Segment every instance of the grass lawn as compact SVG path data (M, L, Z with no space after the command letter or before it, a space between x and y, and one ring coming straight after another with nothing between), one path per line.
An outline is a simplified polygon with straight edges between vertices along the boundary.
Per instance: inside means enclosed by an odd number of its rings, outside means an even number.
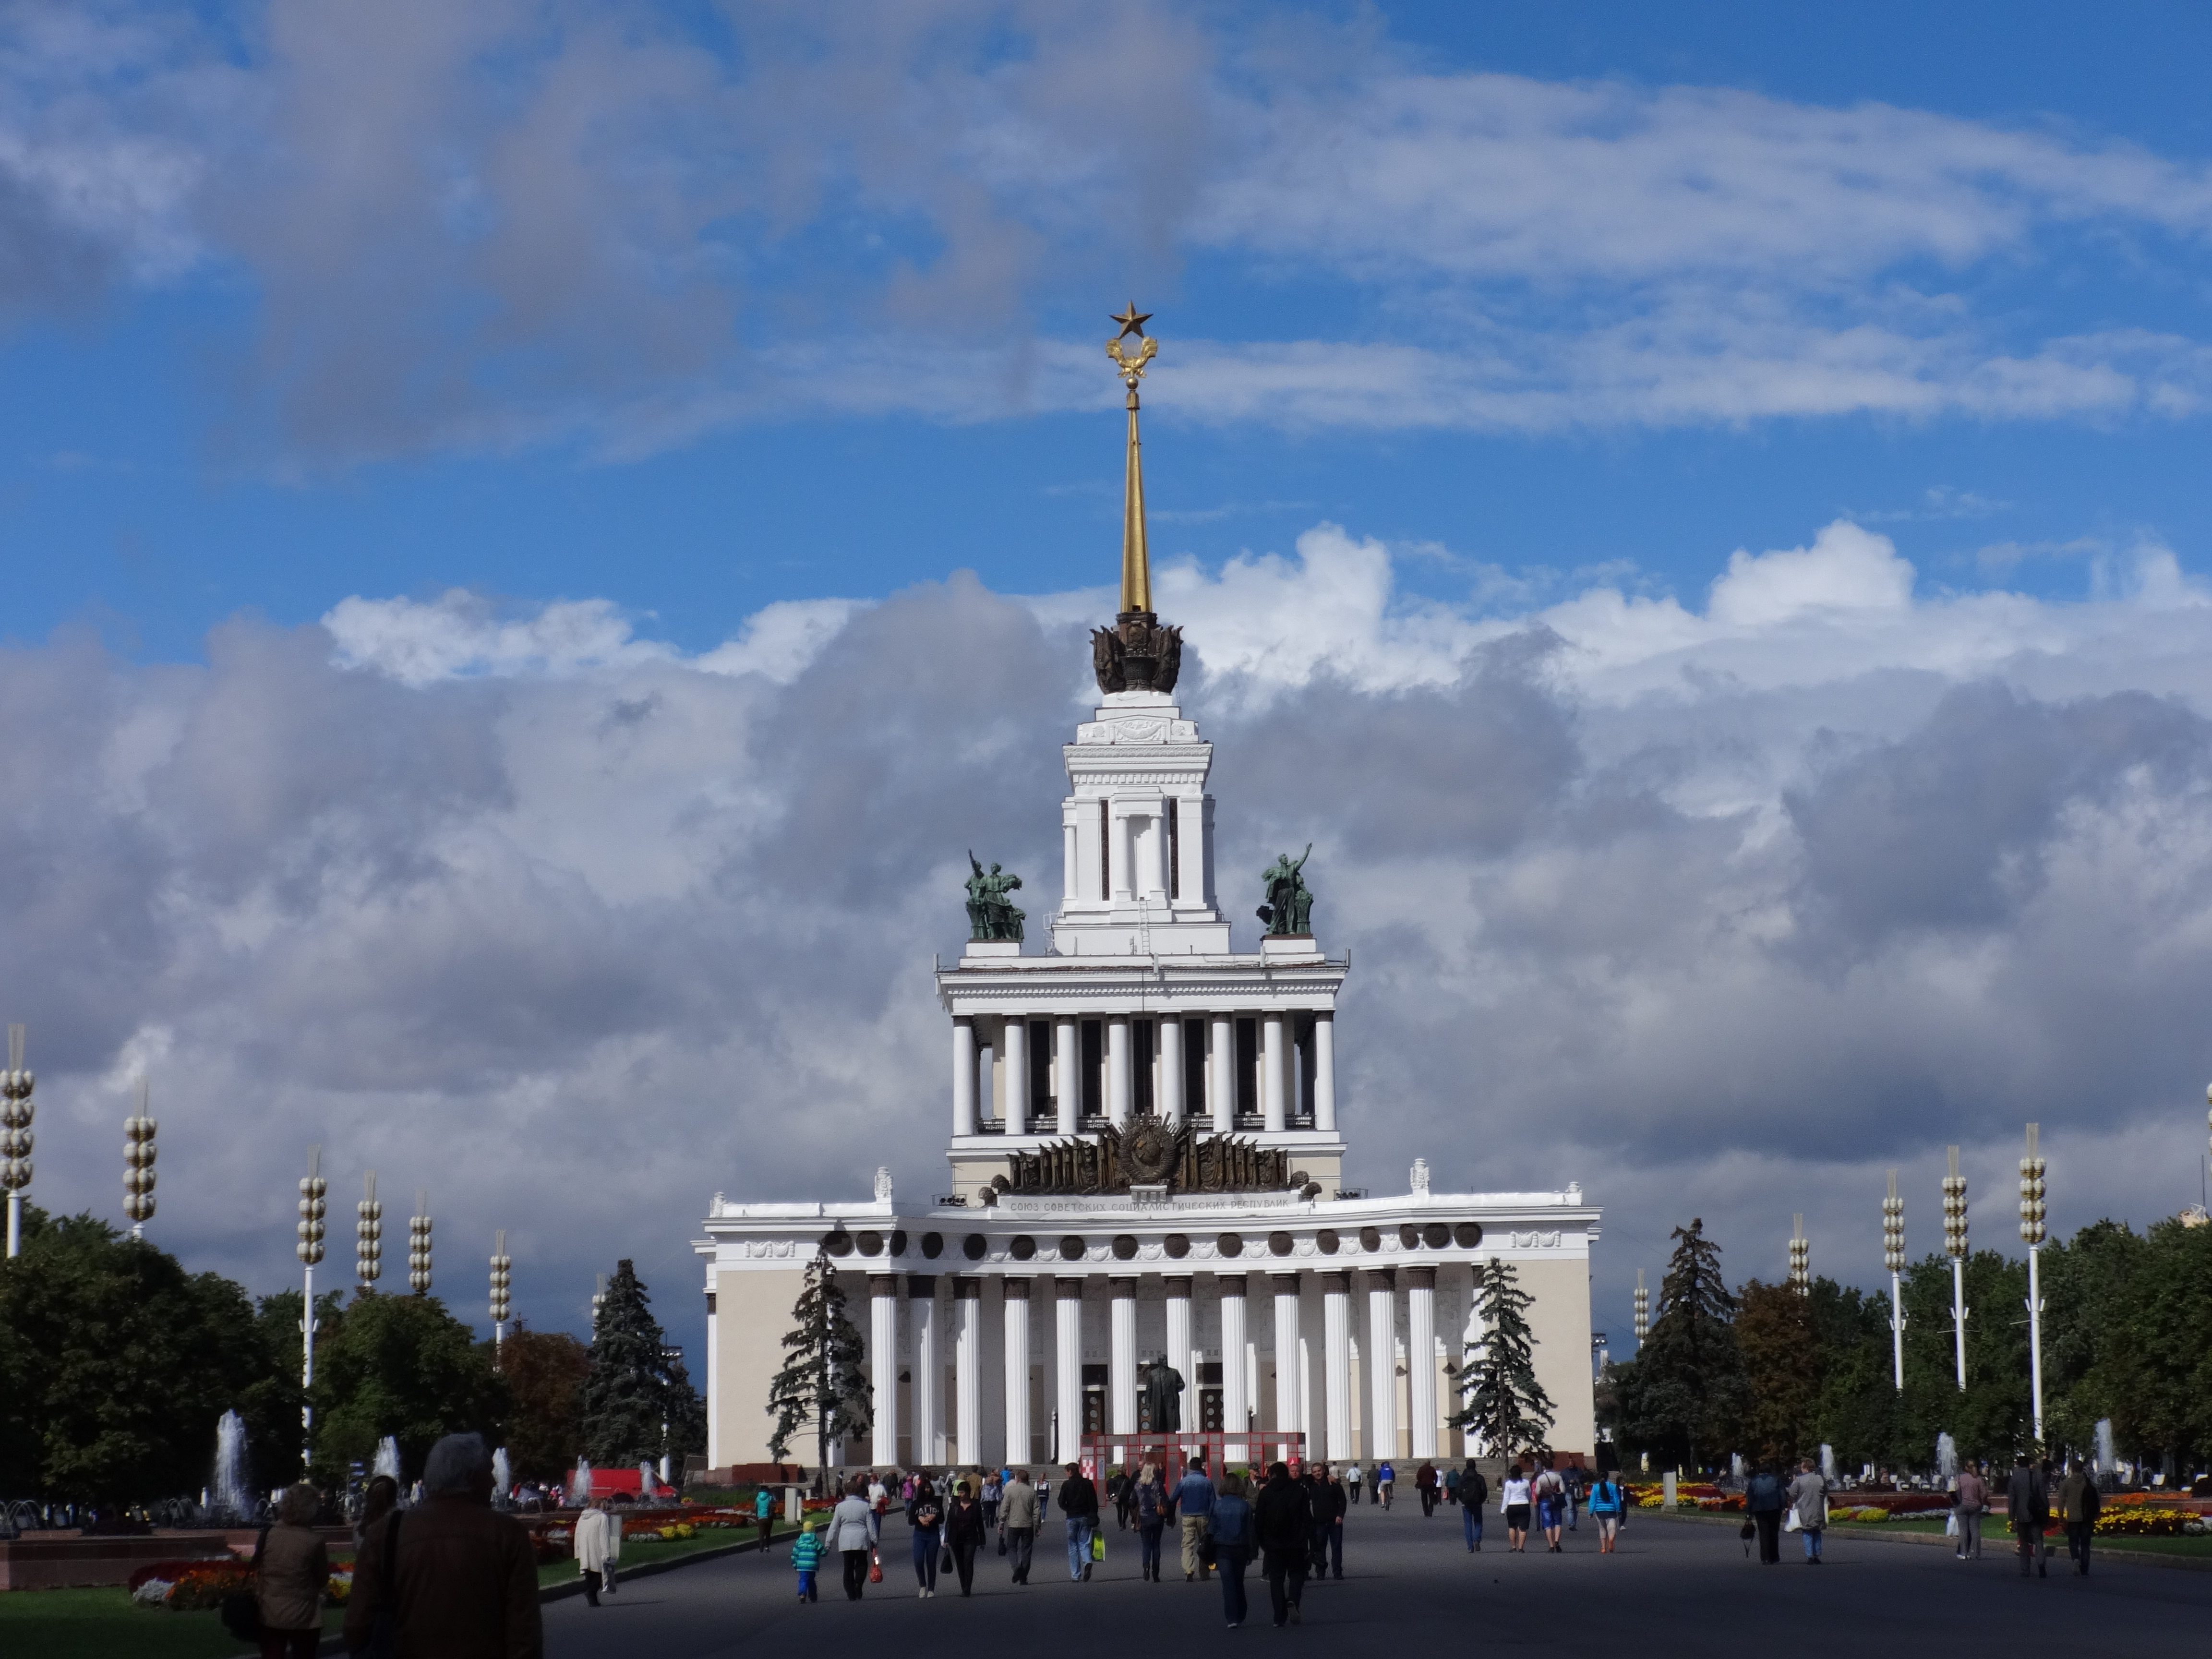
M750 1540L757 1535L755 1528L705 1528L690 1540L664 1541L657 1539L624 1538L617 1571L617 1580L629 1572L646 1565L673 1560ZM575 1581L580 1576L573 1559L539 1567L540 1588ZM777 1540L787 1540L796 1528L779 1518L773 1534Z
M2100 1534L2094 1540L2091 1559L2106 1553L2142 1553L2212 1559L2212 1535L2166 1536ZM1936 1535L1943 1534L1945 1521L1941 1516L1933 1518L1902 1520L1875 1523L1832 1522L1829 1530L1860 1535L1905 1533ZM1984 1553L2013 1548L2010 1533L1998 1526L1984 1526ZM2054 1555L2064 1560L2065 1539L2063 1533L2047 1534L2046 1541Z
M134 1606L125 1589L114 1587L23 1591L0 1595L0 1651L49 1659L233 1659L251 1650L224 1629L216 1611L179 1613ZM343 1620L342 1610L330 1609L325 1615L325 1637L337 1634Z

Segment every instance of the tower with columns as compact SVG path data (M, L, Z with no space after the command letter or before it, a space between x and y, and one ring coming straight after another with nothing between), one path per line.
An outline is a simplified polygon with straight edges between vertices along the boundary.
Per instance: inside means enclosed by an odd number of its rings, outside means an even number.
M701 1241L708 1310L709 1465L740 1468L766 1459L766 1394L806 1261L826 1250L856 1299L863 1293L876 1422L871 1443L840 1449L848 1466L1031 1465L1073 1460L1085 1437L1148 1432L1139 1367L1162 1357L1183 1376L1183 1428L1224 1434L1231 1457L1269 1455L1269 1437L1297 1436L1308 1455L1329 1460L1455 1457L1472 1450L1449 1426L1480 1273L1492 1259L1508 1259L1530 1293L1539 1378L1559 1410L1552 1443L1565 1452L1594 1449L1587 1261L1601 1218L1579 1191L1437 1194L1417 1161L1403 1194L1381 1198L1345 1184L1334 1019L1350 963L1278 915L1254 951L1237 951L1217 883L1211 747L1174 699L1182 638L1152 611L1138 427L1138 386L1157 349L1132 307L1109 352L1127 387L1128 434L1121 611L1092 640L1100 702L1064 747L1061 896L1043 940L979 938L935 976L950 1047L949 1189L922 1206L898 1202L883 1170L869 1201L712 1204Z

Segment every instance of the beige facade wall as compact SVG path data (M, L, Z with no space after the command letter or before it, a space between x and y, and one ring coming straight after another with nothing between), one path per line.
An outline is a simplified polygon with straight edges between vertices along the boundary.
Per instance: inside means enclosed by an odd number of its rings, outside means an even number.
M709 1459L714 1467L772 1461L767 1443L774 1423L766 1408L771 1382L782 1364L781 1340L792 1325L792 1311L804 1286L804 1267L740 1271L726 1267L718 1271L714 1336L717 1347ZM815 1450L811 1438L789 1449L792 1461L811 1462ZM865 1287L861 1311L866 1318Z
M1595 1436L1590 1340L1589 1264L1585 1258L1570 1257L1549 1261L1517 1261L1514 1263L1518 1286L1536 1298L1528 1314L1535 1345L1534 1358L1537 1378L1555 1407L1555 1419L1549 1439L1558 1450L1594 1454Z

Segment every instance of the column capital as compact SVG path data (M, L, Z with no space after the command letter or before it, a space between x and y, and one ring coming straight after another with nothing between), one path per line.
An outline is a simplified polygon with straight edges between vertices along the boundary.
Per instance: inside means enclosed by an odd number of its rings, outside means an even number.
M1000 1279L1003 1297L1006 1299L1026 1300L1030 1297L1031 1281L1028 1277L1007 1276Z
M1325 1293L1336 1294L1346 1294L1350 1292L1352 1275L1350 1270L1328 1270L1320 1274L1322 1286Z
M971 1276L961 1276L952 1279L953 1291L957 1300L980 1300L984 1291L981 1278Z
M1085 1280L1079 1278L1059 1278L1054 1280L1056 1297L1060 1301L1080 1301L1084 1296Z
M1437 1269L1433 1266L1410 1266L1407 1270L1409 1288L1433 1291L1436 1285Z
M1223 1274L1217 1277L1218 1294L1226 1297L1232 1296L1241 1299L1245 1296L1247 1288L1247 1275L1241 1273Z
M955 1028L965 1027L972 1029L975 1024L975 1016L964 1014L957 1014L952 1017Z
M1365 1268L1368 1279L1368 1286L1370 1291L1394 1291L1395 1283L1395 1270L1389 1267Z
M1300 1275L1296 1273L1273 1273L1269 1275L1275 1292L1279 1295L1297 1293L1299 1286Z
M1163 1279L1166 1293L1170 1297L1180 1297L1188 1298L1192 1293L1194 1283L1193 1275L1168 1275Z
M1133 1300L1138 1294L1139 1280L1133 1277L1117 1277L1109 1279L1110 1293L1114 1300Z
M871 1297L896 1297L899 1289L899 1276L896 1274L871 1274L868 1282Z
M915 1299L934 1298L936 1276L929 1274L908 1274L908 1292L910 1297Z

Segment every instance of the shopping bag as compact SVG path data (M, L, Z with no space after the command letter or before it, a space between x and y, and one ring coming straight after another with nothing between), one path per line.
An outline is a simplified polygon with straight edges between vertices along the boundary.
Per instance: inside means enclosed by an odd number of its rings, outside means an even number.
M1106 1557L1106 1547L1103 1533L1094 1530L1091 1535L1091 1559L1095 1562L1103 1562Z
M1747 1516L1741 1527L1739 1535L1741 1539L1747 1540L1753 1539L1756 1534L1756 1528L1754 1522Z
M1785 1511L1783 1524L1783 1529L1787 1532L1795 1533L1801 1529L1801 1523L1796 1508L1793 1506Z
M952 1554L948 1546L941 1549L938 1569L940 1573L950 1573L955 1571L955 1565Z
M1008 1552L1005 1532L1002 1528L997 1534L997 1553L1001 1556L1005 1556Z
M1945 1536L1954 1538L1959 1535L1960 1530L1958 1513L1954 1509L1947 1515L1945 1531Z
M872 1550L868 1582L872 1583L880 1583L884 1581L879 1553Z

